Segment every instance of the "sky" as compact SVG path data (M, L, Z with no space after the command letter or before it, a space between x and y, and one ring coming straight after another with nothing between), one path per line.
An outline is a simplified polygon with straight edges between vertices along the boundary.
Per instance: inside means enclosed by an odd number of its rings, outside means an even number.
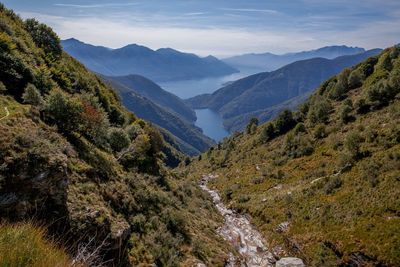
M182 51L194 53L202 56L213 55L220 57L225 57L247 53L257 53L270 52L279 54L313 49L329 45L343 45L363 47L367 49L376 48L384 48L400 42L400 0L195 0L72 0L2 0L1 2L25 18L33 17L51 26L62 39L75 38L88 43L116 48L135 43L155 49L169 47Z

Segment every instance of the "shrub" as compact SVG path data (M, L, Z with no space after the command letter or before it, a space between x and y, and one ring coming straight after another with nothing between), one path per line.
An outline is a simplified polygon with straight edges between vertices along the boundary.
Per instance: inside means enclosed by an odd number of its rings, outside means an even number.
M268 142L266 141L272 140L275 134L275 128L273 124L274 123L268 123L261 131L260 137L260 141L263 143Z
M355 108L358 114L363 114L367 113L370 109L370 105L368 104L364 98L362 98L358 100L355 104Z
M312 154L314 148L310 139L305 135L295 135L291 133L287 135L284 146L284 153L290 157L296 158L299 157Z
M129 146L130 142L129 136L128 135L123 129L119 128L110 128L109 132L108 133L108 141L113 151L119 152L120 151L125 148Z
M332 107L328 100L322 97L317 96L314 100L312 105L309 111L308 116L310 122L314 124L319 123L324 123L328 122L329 118L329 114L331 113L332 109Z
M306 129L304 124L302 123L298 123L294 129L294 132L296 135L302 133L306 132Z
M363 79L362 74L359 69L356 69L351 72L348 79L348 83L349 89L352 89L360 87L362 84Z
M348 80L350 74L350 70L348 69L346 69L340 73L337 77L337 81L335 85L331 90L329 93L329 97L336 100L342 99L349 89Z
M315 139L321 139L326 137L327 136L326 129L325 125L321 124L319 124L315 126L315 129L313 135Z
M107 132L109 127L109 123L106 112L101 108L96 99L92 96L87 95L82 101L81 123L82 123L81 127L81 132L83 132L85 136L96 144L101 146L105 145L107 138Z
M348 134L345 140L344 145L345 148L354 159L356 159L360 154L360 147L363 140L359 133L355 131L353 131Z
M337 189L341 187L343 183L341 179L338 177L333 177L332 179L331 177L325 185L324 188L325 193L327 194L331 194Z
M61 132L68 134L79 129L80 125L80 116L83 110L82 106L81 106L79 101L75 98L70 96L58 89L53 89L48 96L46 100L45 111L48 120L52 123L56 124Z
M293 118L293 113L289 110L283 110L278 116L275 122L275 128L278 133L279 134L283 134L287 132L293 128L296 124L296 122Z
M258 126L259 122L257 118L251 118L246 128L246 132L247 134L251 134L255 133L256 130Z
M343 123L348 123L353 117L351 115L352 110L353 112L353 107L352 103L350 99L347 100L349 101L345 101L342 106L340 112L340 118Z
M23 92L22 98L24 102L25 103L40 107L40 105L41 107L44 103L43 99L39 91L34 85L30 84L28 84L25 89L24 94Z

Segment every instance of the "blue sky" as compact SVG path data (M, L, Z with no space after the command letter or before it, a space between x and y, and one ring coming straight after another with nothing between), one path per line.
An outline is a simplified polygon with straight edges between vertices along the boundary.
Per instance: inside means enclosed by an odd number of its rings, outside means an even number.
M221 57L252 52L268 52L281 53L311 49L327 45L340 44L370 48L390 46L400 42L400 0L394 0L239 0L119 0L115 1L105 0L42 0L38 1L26 0L2 0L6 6L13 9L23 17L34 17L52 26L62 39L73 37L89 43L116 48L132 43L144 45L152 48L169 47L202 55L212 54Z

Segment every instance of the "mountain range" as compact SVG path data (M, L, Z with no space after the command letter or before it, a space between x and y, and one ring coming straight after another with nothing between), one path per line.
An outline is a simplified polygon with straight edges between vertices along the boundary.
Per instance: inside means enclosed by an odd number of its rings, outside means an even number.
M91 70L98 73L109 76L124 76L132 74L136 74L144 76L156 82L165 81L196 79L215 76L222 76L234 73L239 71L212 56L201 58L194 54L185 53L169 48L162 48L157 50L153 50L144 46L133 44L117 49L112 49L105 47L87 44L73 38L62 41L62 45L65 51L78 60Z
M159 87L158 85L144 77L137 75L112 77L108 76L101 76L119 94L123 104L129 111L133 112L141 118L153 123L165 130L161 132L165 134L169 133L178 145L178 149L188 155L196 155L206 150L215 143L213 140L203 134L201 129L193 125L196 118L194 111L187 106L181 99Z
M187 103L193 108L209 108L220 113L224 120L224 124L228 130L232 131L237 130L243 130L250 117L258 117L262 123L269 119L285 106L286 107L288 103L286 101L296 97L300 97L308 94L318 86L321 82L338 73L345 68L356 64L369 57L379 53L382 49L374 49L362 53L334 58L335 59L316 58L305 60L297 61L272 72L265 72L257 74L241 79L218 90L212 94L204 94L187 100ZM301 103L301 101L293 101L292 103ZM278 106L284 102L284 106Z
M341 46L328 46L320 48L313 50L298 52L288 53L280 55L275 54L267 52L258 54L256 53L247 54L235 56L228 58L223 59L224 62L240 70L246 70L251 69L258 72L272 71L291 63L296 61L320 57L322 58L331 59L341 56L347 55L351 55L365 52L365 48L354 47L350 47L343 45Z

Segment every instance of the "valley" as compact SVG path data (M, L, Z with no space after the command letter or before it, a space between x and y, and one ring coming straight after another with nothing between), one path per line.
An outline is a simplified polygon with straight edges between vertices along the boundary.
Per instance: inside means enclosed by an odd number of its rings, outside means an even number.
M335 2L229 1L127 1L114 2L87 0L72 4L49 0L32 3L20 0L5 0L6 5L0 2L0 266L13 267L303 267L345 267L400 266L400 44L395 44L399 33L395 18L400 10L400 3L353 2L345 7Z

